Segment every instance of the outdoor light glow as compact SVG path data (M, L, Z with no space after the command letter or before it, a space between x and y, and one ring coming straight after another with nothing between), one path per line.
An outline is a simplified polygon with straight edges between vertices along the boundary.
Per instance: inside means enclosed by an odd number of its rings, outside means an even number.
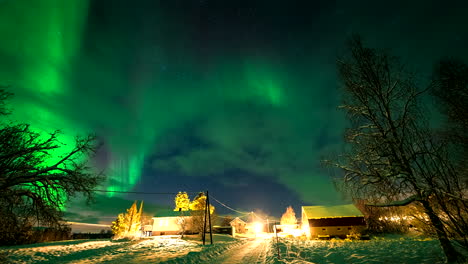
M255 222L253 225L254 232L257 233L257 234L262 232L263 230L263 224L259 222Z
M303 235L304 234L305 234L304 230L300 229L293 229L289 231L291 232L290 233L295 237L298 237Z

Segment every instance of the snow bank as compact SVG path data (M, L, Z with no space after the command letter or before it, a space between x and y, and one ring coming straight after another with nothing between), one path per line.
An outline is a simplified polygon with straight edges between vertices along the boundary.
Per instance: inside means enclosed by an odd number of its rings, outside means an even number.
M280 239L279 247L281 256L278 260L278 253L276 245L276 240L271 240L267 256L267 263L281 264L310 263L320 264L321 263L333 263L337 264L346 263L360 264L369 263L406 263L410 264L419 263L445 263L445 259L443 253L437 240L400 237L401 238L377 238L366 241L353 241L341 240L321 241L307 240L303 241L284 238Z

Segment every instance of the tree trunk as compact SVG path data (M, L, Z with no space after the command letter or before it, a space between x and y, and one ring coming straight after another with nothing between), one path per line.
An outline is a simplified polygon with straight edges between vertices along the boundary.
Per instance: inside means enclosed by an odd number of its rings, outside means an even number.
M432 207L428 201L421 201L422 204L432 224L436 231L437 236L449 264L450 263L464 263L464 257L460 253L455 250L448 237L446 232L445 232L443 224L439 217L434 211Z

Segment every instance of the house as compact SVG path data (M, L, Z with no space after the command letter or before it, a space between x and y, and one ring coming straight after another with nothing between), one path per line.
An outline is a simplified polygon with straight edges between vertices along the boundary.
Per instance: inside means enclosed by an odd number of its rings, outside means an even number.
M177 211L164 211L156 214L157 215L151 219L153 219L152 232L151 232L153 236L164 235L176 235L181 233L184 225L185 225L185 232L189 233L192 229L192 216L190 216L190 212L188 211L181 212Z
M142 228L143 235L146 236L152 236L153 225L144 225Z
M231 221L230 224L233 228L233 233L246 233L246 222L242 220L238 217L237 217Z
M302 227L308 238L328 238L337 236L338 237L345 237L351 233L362 232L365 228L365 223L363 214L352 204L348 204L346 205L324 206L302 206Z

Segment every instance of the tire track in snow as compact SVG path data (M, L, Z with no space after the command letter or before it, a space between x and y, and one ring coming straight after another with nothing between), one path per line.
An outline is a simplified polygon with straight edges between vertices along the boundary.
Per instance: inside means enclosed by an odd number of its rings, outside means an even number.
M250 241L237 247L232 248L223 255L211 261L211 263L216 264L242 264L246 263L253 264L261 264L265 263L266 257L267 246L269 242L269 239L259 238Z

